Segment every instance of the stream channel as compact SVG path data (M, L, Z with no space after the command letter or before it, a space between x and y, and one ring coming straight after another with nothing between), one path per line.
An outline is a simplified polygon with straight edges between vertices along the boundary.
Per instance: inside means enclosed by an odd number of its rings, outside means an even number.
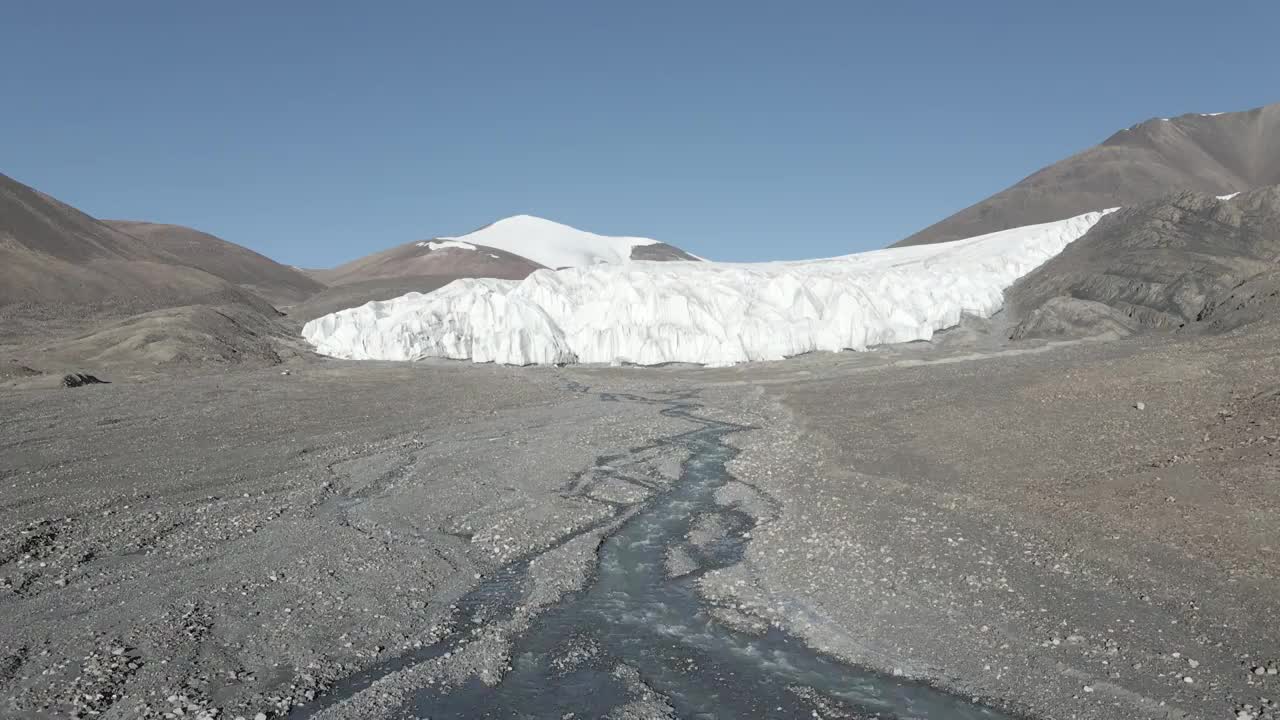
M536 617L512 643L510 669L492 686L474 678L461 685L421 687L403 709L403 717L435 720L488 718L589 719L612 717L739 718L922 718L954 720L1008 718L1000 711L921 683L851 666L818 651L773 626L759 633L738 630L717 620L697 590L697 579L706 572L740 563L754 519L743 511L717 503L716 491L734 480L726 466L739 453L725 439L751 428L700 416L696 393L675 393L660 397L600 394L601 401L656 404L663 415L689 422L693 429L654 441L689 451L677 481L656 491L599 545L596 573L584 589L569 593ZM508 618L526 595L529 558L487 577L457 604L456 623L464 628ZM306 715L354 695L394 671L459 651L467 637L450 637L341 682ZM696 517L715 516L726 530L716 542L696 548L687 539ZM670 547L682 547L698 568L672 578L666 563ZM626 464L624 455L601 458L597 466ZM649 696L644 706L632 704L640 694Z

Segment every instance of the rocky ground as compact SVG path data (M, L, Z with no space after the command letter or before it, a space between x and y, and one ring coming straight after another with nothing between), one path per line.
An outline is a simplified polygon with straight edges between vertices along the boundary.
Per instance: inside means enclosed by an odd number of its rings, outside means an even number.
M645 403L602 402L598 393L698 389L708 414L757 427L732 439L742 450L722 499L756 518L743 564L706 574L701 584L721 620L747 630L776 624L853 663L924 680L1040 718L1271 718L1280 699L1280 483L1280 365L1273 352L1280 329L1257 325L1219 338L1170 337L1007 347L956 333L936 344L725 369L507 368L438 363L409 365L300 361L268 369L233 367L206 374L130 374L102 386L0 389L0 717L246 717L395 715L406 689L450 678L500 676L507 661L501 635L455 626L454 604L511 563L529 560L536 591L525 601L524 618L592 579L594 547L615 522L676 476L682 458L674 448L647 451L643 486L602 484L582 493L583 478L608 468L607 458L688 428ZM623 663L616 671L637 689L618 717L669 717L671 708ZM440 640L474 637L457 655L416 655ZM714 543L722 528L695 522L689 547ZM690 560L673 551L670 572L679 574Z
M775 515L754 532L746 563L707 581L710 594L746 596L750 610L851 661L933 681L961 692L1002 699L1030 716L1061 718L1268 718L1280 715L1280 527L1280 359L1275 354L1276 326L1254 326L1245 331L1211 339L1160 336L1121 343L1029 347L992 358L906 347L867 355L816 356L765 367L716 371L730 395L757 387L766 421L733 470L780 501Z
M320 363L280 369L189 377L161 376L72 389L12 391L0 397L0 617L0 717L63 717L281 716L348 674L453 631L440 625L451 605L483 576L510 561L562 543L614 512L613 506L559 491L577 469L589 467L602 448L628 448L667 430L661 417L590 399L558 373L486 367ZM552 595L582 580L587 567L569 556L593 549L568 545L545 566L546 592Z

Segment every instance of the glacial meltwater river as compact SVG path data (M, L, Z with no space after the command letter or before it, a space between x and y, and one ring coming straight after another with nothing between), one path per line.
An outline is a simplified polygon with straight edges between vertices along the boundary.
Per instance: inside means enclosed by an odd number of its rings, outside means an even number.
M589 585L535 617L527 631L514 640L509 671L493 686L474 679L457 687L423 687L404 710L405 716L435 720L491 718L590 719L610 717L634 698L636 677L661 698L677 718L931 718L952 720L1006 718L1001 712L922 684L846 665L773 627L760 634L737 630L718 621L696 591L696 579L706 571L739 563L754 519L745 513L718 503L714 493L733 480L726 467L738 452L725 438L748 428L701 416L694 393L658 397L601 395L607 401L659 404L662 414L689 422L692 429L657 441L689 450L677 482L659 490L605 540L598 551L598 570ZM510 615L527 590L527 560L490 577L458 603L459 625ZM716 515L728 531L709 547L691 547L687 536L696 517ZM681 546L699 567L673 578L666 565L668 547ZM439 647L396 660L400 667L441 654ZM326 699L357 692L367 683L354 679ZM621 666L631 668L630 678L614 671Z

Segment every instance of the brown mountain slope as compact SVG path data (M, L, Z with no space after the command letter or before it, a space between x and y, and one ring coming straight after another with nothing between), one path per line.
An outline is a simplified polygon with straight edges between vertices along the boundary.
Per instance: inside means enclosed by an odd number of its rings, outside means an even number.
M313 276L332 286L397 277L411 277L446 276L450 278L465 277L484 277L506 279L521 279L543 266L513 253L481 245L455 241L421 241L408 243L363 257L329 270L312 271Z
M82 263L98 260L141 260L154 259L153 254L138 240L122 233L81 212L5 175L0 173L0 247L7 253L22 251L41 255L71 263Z
M132 221L106 220L106 225L136 238L153 252L171 255L183 264L200 269L254 292L276 305L292 305L322 290L325 286L297 269L284 265L251 250L206 233L182 226Z
M360 306L372 301L386 301L412 292L429 293L465 276L438 274L436 275L383 277L334 285L298 304L287 308L289 320L301 324L325 315L349 308Z
M1130 331L1142 328L1225 331L1280 310L1280 187L1271 185L1224 200L1208 194L1186 192L1121 210L1105 217L1084 236L1012 286L1005 295L1011 318L1016 322L1014 338L1056 335L1089 334L1100 326Z
M187 264L176 255L156 248L6 176L0 174L0 349L23 368L38 370L98 369L105 365L154 366L158 363L278 362L299 352L275 309L262 298L218 276Z
M225 364L272 365L311 354L305 342L278 320L241 305L189 305L157 310L106 323L82 335L31 348L27 353L33 362L45 369L124 366L163 366Z
M113 309L124 314L197 301L213 296L225 298L245 295L225 281L199 269L184 266L173 256L151 250L145 243L6 176L0 174L0 318L13 315L17 306L48 309L53 306L78 306L78 313Z
M1008 228L1056 220L1095 210L1133 205L1186 189L1217 196L1280 183L1280 103L1248 111L1213 115L1191 114L1171 119L1154 119L1121 131L1100 144L1039 171L1011 187L901 241L894 246L926 244L971 237Z

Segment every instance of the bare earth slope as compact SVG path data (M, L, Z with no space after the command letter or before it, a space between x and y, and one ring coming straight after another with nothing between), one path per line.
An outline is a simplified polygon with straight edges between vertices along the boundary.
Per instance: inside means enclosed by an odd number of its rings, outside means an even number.
M136 238L152 251L171 255L184 264L197 268L252 291L276 305L291 305L307 298L323 289L324 285L299 270L277 262L249 249L203 232L182 226L132 221L107 220L106 225Z
M1190 114L1171 119L1154 119L1121 131L1100 144L1039 171L1011 187L901 241L897 246L935 243L979 235L1008 228L1056 220L1095 210L1138 204L1176 191L1191 190L1218 196L1280 182L1280 103L1248 111L1212 115Z
M1243 312L1258 314L1261 306L1280 307L1275 291L1280 288L1280 187L1272 186L1246 192L1226 200L1205 194L1186 192L1121 210L1102 219L1093 229L1062 252L1014 284L1007 293L1008 310L1017 323L1014 338L1071 333L1074 325L1087 330L1089 322L1080 319L1093 312L1099 320L1129 325L1130 329L1201 326L1216 330L1232 329L1245 321Z
M447 276L451 278L464 277L485 277L505 279L522 279L543 266L509 252L481 245L451 241L419 241L408 243L362 257L329 270L312 271L312 275L332 286L395 277Z
M151 309L204 297L226 290L229 284L212 274L181 265L174 257L153 251L137 239L120 232L79 211L6 176L0 174L0 308L12 305L102 305L112 303L128 308Z
M332 269L306 271L310 276L330 285L342 285L394 277L426 277L522 279L539 268L585 267L598 264L623 264L633 261L697 261L701 259L674 246L647 238L598 235L557 222L529 215L518 215L498 220L459 237L442 237L408 243L362 257Z
M360 306L372 301L384 301L399 297L411 292L428 293L440 288L457 279L471 276L438 274L434 275L385 277L330 286L305 301L287 309L287 313L291 321L304 324L309 321L340 310Z
M240 285L257 279L300 292L320 285L299 274L281 286L269 260L236 246L212 238L198 240L202 254L171 253L157 235L151 243L117 229L10 178L0 175L0 348L22 381L41 382L40 371L57 374L69 370L95 371L172 364L242 363L273 364L304 352L293 333L279 322L279 314L269 303ZM186 263L196 261L212 270L228 272L233 281Z
M80 369L107 374L112 377L169 368L189 369L197 366L206 371L220 365L272 366L296 358L310 357L312 353L298 336L273 316L239 305L192 305L157 310L105 324L79 336L39 345L20 351L26 366L37 365L55 376Z

